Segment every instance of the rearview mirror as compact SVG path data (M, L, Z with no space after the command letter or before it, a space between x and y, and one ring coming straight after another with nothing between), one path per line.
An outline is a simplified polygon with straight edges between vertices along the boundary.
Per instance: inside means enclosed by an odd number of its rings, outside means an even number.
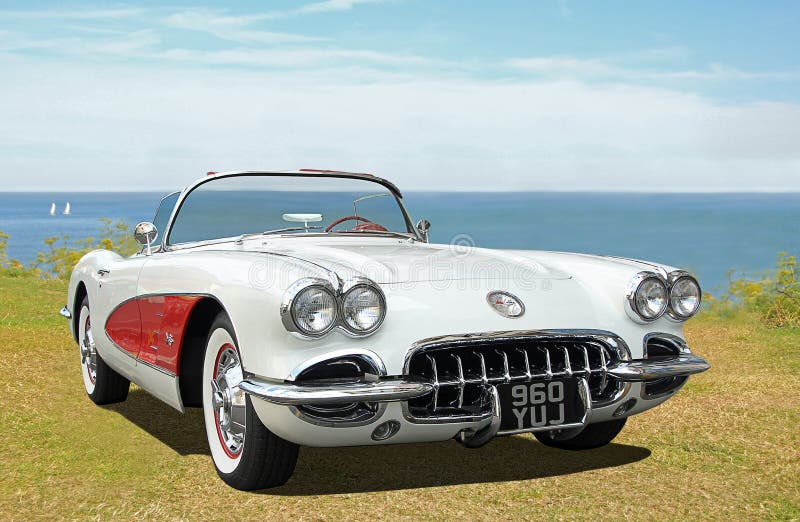
M422 219L417 222L416 226L417 230L425 242L428 242L428 232L431 225L429 221L425 219Z
M134 239L140 244L146 247L146 254L151 256L151 244L155 241L158 236L158 231L154 224L149 222L139 222L134 229Z

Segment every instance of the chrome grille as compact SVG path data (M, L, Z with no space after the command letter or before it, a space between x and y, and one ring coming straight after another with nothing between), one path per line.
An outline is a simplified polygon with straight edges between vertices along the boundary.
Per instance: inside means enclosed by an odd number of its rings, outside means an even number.
M555 378L587 377L594 406L613 401L623 389L624 384L606 373L608 367L627 356L624 345L612 336L604 334L566 335L562 333L531 332L527 334L503 333L443 338L421 342L406 361L406 373L410 378L430 382L435 388L431 394L409 401L406 411L412 419L450 418L454 420L488 414L491 403L489 397L490 387L504 383L544 381Z

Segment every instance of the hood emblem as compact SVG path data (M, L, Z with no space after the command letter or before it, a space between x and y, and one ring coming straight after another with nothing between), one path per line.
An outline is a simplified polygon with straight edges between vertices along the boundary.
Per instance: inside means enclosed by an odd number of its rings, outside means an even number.
M522 316L525 311L525 307L523 303L519 298L508 292L502 291L492 291L487 294L486 300L489 306L502 316L510 318L517 318Z

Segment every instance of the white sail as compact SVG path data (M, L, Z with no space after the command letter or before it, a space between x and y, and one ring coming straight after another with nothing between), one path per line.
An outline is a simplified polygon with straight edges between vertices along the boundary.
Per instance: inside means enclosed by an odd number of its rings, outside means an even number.
M49 213L51 215L55 215L56 211L56 207L55 203L51 203L51 205Z
M65 208L63 212L64 215L69 215L71 212L70 208L70 204L71 203L67 202Z

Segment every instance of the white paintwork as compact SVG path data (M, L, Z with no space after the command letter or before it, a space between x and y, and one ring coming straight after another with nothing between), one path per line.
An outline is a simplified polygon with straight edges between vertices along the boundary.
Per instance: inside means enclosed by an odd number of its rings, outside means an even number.
M292 370L309 360L329 353L358 348L371 350L380 357L390 375L401 375L408 348L418 340L439 335L510 330L549 329L593 329L611 331L626 341L633 359L642 357L644 336L655 331L682 336L682 326L665 316L647 325L634 323L624 312L624 297L630 279L642 270L670 272L672 267L625 259L542 251L466 249L393 237L345 237L311 233L221 241L156 251L150 256L139 254L126 259L107 251L93 251L80 260L70 279L67 307L74 313L76 289L81 282L87 287L94 323L102 326L115 307L129 298L150 294L206 294L218 300L228 314L234 327L244 370L259 377L279 381L291 379ZM297 280L306 277L329 278L334 274L340 278L367 277L380 285L386 297L387 313L382 327L372 336L355 340L336 330L319 340L305 340L285 331L278 312L285 290ZM253 399L259 417L268 428L288 440L310 445L378 444L368 436L376 424L350 428L322 428L295 417L288 408ZM182 409L178 379L140 363L114 345L101 327L94 330L98 352L111 367L174 407ZM402 423L401 431L387 443L449 439L460 429L458 425L421 425L405 422L397 404L389 404L381 420L396 419ZM505 290L522 299L526 312L520 318L504 318L486 304L486 294L493 290ZM666 399L640 400L631 413L637 413L661 403ZM593 410L590 421L611 419L612 407ZM633 384L625 397L639 397L639 384Z

